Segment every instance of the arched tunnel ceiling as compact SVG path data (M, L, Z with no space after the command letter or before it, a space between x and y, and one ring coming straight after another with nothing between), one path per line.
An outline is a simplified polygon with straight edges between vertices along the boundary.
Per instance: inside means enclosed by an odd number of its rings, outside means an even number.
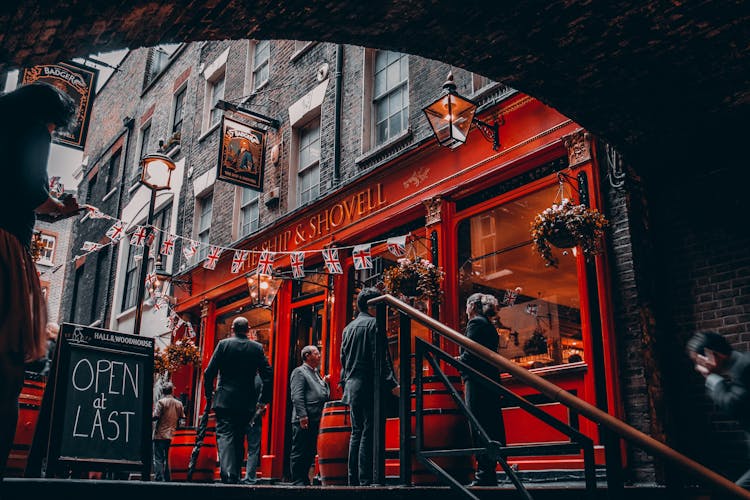
M30 65L126 47L152 46L162 42L247 38L317 40L393 49L439 60L483 74L541 99L617 146L637 164L686 159L694 163L716 156L718 150L739 158L748 111L748 7L742 2L628 0L595 2L584 0L541 0L517 2L464 2L433 0L394 0L385 2L276 0L246 1L235 0L173 1L111 0L46 0L34 2L7 0L0 5L0 65Z

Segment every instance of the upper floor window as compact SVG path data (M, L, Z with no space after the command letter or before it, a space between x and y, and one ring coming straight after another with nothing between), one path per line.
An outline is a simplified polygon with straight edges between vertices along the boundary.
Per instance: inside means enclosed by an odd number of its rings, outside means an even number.
M267 40L260 40L255 43L252 70L252 92L257 90L267 83L269 78L270 46L270 42Z
M118 149L110 158L107 169L106 186L106 194L108 194L112 189L115 178L116 179L119 172L119 169L121 157L121 150Z
M164 44L150 48L148 53L146 74L144 83L144 87L147 86L165 69L172 57L180 46L180 42L175 44Z
M199 250L199 260L201 260L207 256L208 250L213 204L213 194L211 193L204 197L199 199L198 200L198 219L197 230L198 242L201 244Z
M259 193L254 190L246 188L241 188L241 197L240 210L241 214L240 221L241 219L240 237L244 237L259 229Z
M408 56L403 54L389 51L376 51L373 66L373 90L372 94L373 108L374 139L375 145L380 145L395 137L408 128L409 103L408 88Z
M90 178L88 182L87 194L86 199L89 203L93 202L94 200L95 191L98 178L98 172L95 172Z
M298 205L303 205L318 198L320 193L320 170L319 166L320 158L320 118L318 117L299 129L298 150Z
M54 254L56 242L56 237L52 235L44 233L41 233L40 238L41 245L40 246L40 251L39 258L37 261L38 264L46 265L50 266L54 265Z
M149 122L141 128L140 139L139 155L133 170L131 181L131 185L137 184L140 178L141 171L140 166L140 160L151 152L151 122Z
M221 72L212 78L208 80L208 90L209 120L208 124L209 128L220 121L223 111L215 107L218 101L224 99L225 89L225 72L223 68Z
M172 132L173 134L181 131L182 121L183 123L185 101L186 95L187 86L184 86L175 94L174 99L173 115Z
M143 247L139 247L134 245L129 245L124 277L123 296L122 300L121 311L125 311L135 306L137 298L138 274L139 269L138 264L139 260L142 256Z

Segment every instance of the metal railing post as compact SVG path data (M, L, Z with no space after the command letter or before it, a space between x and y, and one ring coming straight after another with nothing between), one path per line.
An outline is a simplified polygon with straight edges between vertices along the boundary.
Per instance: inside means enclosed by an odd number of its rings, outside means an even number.
M399 381L400 385L399 408L399 424L400 448L399 452L400 468L400 483L405 486L411 485L411 412L411 389L410 385L411 377L411 319L404 313L400 311L399 336ZM421 372L421 366L415 365L415 372Z
M373 389L374 406L373 419L373 471L373 484L382 485L385 483L384 465L385 463L385 417L383 411L383 386L382 382L383 372L383 365L382 361L385 357L386 327L386 303L378 303L377 308L376 318L377 326L377 332L375 342L375 368Z

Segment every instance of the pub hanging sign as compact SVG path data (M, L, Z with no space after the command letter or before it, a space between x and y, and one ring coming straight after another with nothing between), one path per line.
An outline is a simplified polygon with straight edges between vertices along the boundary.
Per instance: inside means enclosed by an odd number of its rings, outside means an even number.
M91 109L95 92L98 70L70 62L60 63L55 64L39 65L24 69L22 81L24 85L39 81L50 84L63 91L73 99L77 109L74 123L69 130L63 131L58 130L53 136L53 142L83 150L90 118Z
M217 178L221 180L259 191L263 190L265 138L265 131L257 129L224 117L222 121L222 134L219 155Z

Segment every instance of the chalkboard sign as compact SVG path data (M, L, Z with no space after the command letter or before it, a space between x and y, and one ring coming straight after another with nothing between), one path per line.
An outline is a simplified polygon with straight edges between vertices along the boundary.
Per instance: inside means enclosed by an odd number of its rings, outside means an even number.
M96 470L141 470L144 477L150 476L151 449L152 383L154 342L152 338L69 324L62 324L57 356L51 382L54 387L47 459L47 476L52 475L62 462L73 468Z

